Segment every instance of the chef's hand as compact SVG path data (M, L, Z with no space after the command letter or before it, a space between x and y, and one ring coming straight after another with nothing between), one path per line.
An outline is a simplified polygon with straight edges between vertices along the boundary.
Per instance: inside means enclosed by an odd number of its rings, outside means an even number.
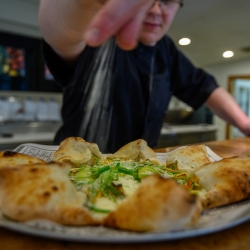
M114 35L116 36L116 40L119 46L123 49L129 50L134 48L137 44L137 40L140 33L141 25L146 14L149 8L152 6L153 0L96 0L104 6L97 14L91 22L86 31L84 40L91 46L97 46L104 42L110 37Z
M245 135L249 137L250 135L250 120L244 127L242 131Z

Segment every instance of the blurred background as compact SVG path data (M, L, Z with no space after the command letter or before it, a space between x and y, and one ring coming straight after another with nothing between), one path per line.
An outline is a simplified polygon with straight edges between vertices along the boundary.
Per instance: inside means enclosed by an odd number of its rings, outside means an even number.
M61 124L60 111L62 100L61 90L55 83L43 60L41 52L41 36L38 25L37 16L39 0L0 0L0 149L13 148L22 143L29 142L52 144L55 132ZM235 97L245 112L250 116L250 17L249 13L250 5L250 0L184 0L184 5L177 15L168 34L174 41L180 50L184 52L195 65L204 69L215 76L220 86L230 91ZM243 136L240 132L213 115L204 106L195 112L188 106L174 97L166 114L166 117L158 147L173 146L212 140L221 140L228 138ZM179 45L179 39L188 38L192 41L187 45ZM231 51L232 57L223 57L223 52Z

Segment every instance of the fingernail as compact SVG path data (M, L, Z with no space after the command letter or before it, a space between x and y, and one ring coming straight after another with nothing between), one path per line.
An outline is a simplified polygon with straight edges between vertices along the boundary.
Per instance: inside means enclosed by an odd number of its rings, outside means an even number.
M92 44L94 45L98 43L99 41L100 35L100 31L98 29L94 28L93 28L89 30L88 30L85 35L85 39L88 44Z

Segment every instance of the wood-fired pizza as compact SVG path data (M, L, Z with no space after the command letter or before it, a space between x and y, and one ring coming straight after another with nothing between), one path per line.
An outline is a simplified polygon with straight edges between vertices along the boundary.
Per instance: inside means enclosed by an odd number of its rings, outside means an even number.
M36 219L47 219L65 225L91 225L96 226L100 225L114 228L141 232L152 231L167 231L188 228L194 226L198 220L201 212L205 209L236 202L250 197L250 160L249 156L228 158L217 162L210 162L205 145L189 146L170 152L165 163L160 162L156 157L155 152L141 139L129 143L113 154L103 155L96 144L87 142L79 137L69 137L61 143L59 149L55 152L51 163L22 161L24 156L20 153L20 160L6 161L4 157L10 153L3 152L0 156L0 205L2 213L8 218L18 221L26 221Z

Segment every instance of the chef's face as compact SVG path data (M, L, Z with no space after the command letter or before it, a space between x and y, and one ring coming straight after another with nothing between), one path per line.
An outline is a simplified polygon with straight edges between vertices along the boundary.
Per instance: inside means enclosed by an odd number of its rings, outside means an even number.
M140 42L146 45L153 46L164 36L170 27L175 16L177 12L180 7L181 1L177 0L168 0L158 1L156 0L153 5L149 10L143 22L142 27L141 33L139 38Z

